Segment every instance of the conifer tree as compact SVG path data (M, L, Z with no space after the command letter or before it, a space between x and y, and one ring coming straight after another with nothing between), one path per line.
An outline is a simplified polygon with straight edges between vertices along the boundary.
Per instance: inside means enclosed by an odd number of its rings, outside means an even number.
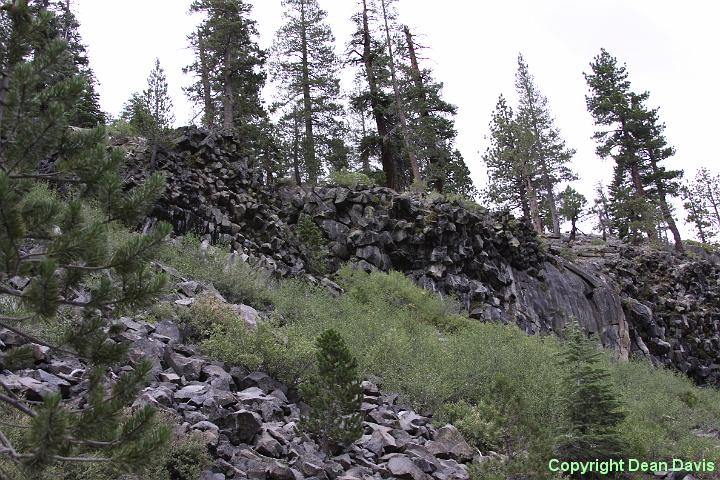
M151 121L150 125L149 138L152 144L151 169L155 168L158 147L161 142L165 141L174 121L174 116L172 112L173 106L172 101L168 94L168 86L166 76L164 71L160 65L159 59L156 59L155 65L148 78L148 87L143 93L144 100L149 109Z
M621 237L638 238L639 231L644 231L651 240L657 240L655 210L653 203L646 190L647 180L650 176L650 166L643 152L644 145L637 135L638 129L643 123L638 110L633 108L642 104L648 97L647 93L639 95L631 92L626 67L619 64L606 50L602 49L591 64L592 74L584 74L591 93L586 98L587 108L593 116L596 125L603 128L595 133L594 137L598 143L596 151L601 158L611 157L615 162L613 181L610 188L613 221Z
M577 221L584 215L584 211L587 201L585 197L570 186L568 185L565 190L561 193L558 213L566 220L571 222L571 227L570 240L575 240L577 231Z
M141 467L147 456L169 439L168 429L156 427L153 409L147 407L125 417L123 410L134 400L150 369L150 362L141 362L110 385L105 380L106 369L123 358L124 346L107 340L116 330L109 320L140 305L146 305L163 288L165 277L150 272L149 261L171 227L163 223L146 235L135 235L113 247L108 240L109 228L121 222L134 226L143 218L165 188L162 176L152 175L144 185L125 192L118 171L123 155L121 151L107 152L104 128L78 129L71 127L78 104L88 89L85 75L66 75L71 54L64 39L54 34L52 13L29 7L25 0L15 0L2 6L2 18L10 24L3 54L0 112L0 296L15 308L0 310L0 328L8 329L33 344L45 345L56 351L71 351L87 361L86 393L63 400L58 392L44 395L41 403L29 403L0 381L0 403L29 419L25 450L11 443L0 429L0 454L34 473L59 461L107 461L119 470ZM54 323L59 312L74 313L62 345L50 344L32 334L38 325ZM27 346L5 352L4 362L28 354ZM92 200L104 213L103 219L88 211L85 200ZM30 282L25 286L15 280L23 277Z
M305 383L301 392L304 399L310 407L310 413L303 421L304 427L316 435L325 451L330 453L336 446L347 445L362 435L362 417L360 411L363 396L357 369L357 362L352 356L341 336L335 330L327 330L317 338L316 344L317 352L317 377Z
M569 169L568 164L576 150L568 148L562 139L549 110L547 99L539 92L529 71L528 65L520 54L518 60L518 70L516 76L516 88L519 98L519 105L517 113L517 122L520 129L521 145L527 158L527 164L534 170L539 181L539 185L546 207L550 214L549 224L554 235L560 235L560 224L555 190L558 183L573 180L577 178Z
M261 99L261 90L265 83L265 52L260 49L255 39L258 35L256 23L250 16L253 6L245 0L194 0L190 7L190 13L205 13L205 18L189 39L195 54L195 61L184 70L195 75L197 79L186 91L190 99L200 105L203 110L204 123L209 126L220 127L241 136L254 146L262 134L260 125L266 114Z
M378 36L373 26L376 21L377 8L375 6L375 0L358 0L359 12L352 17L357 29L349 45L352 62L362 67L362 75L368 88L353 99L354 106L369 110L375 122L376 131L374 136L363 139L365 146L373 145L377 147L386 185L390 188L397 190L402 186L404 174L401 159L397 154L400 149L397 143L397 138L394 134L396 122L392 114L392 96L384 89L389 83L390 75L385 43L378 40Z
M446 102L442 97L443 84L434 80L431 69L420 67L418 53L422 47L417 44L408 26L403 26L403 38L398 49L399 57L404 57L405 62L398 62L401 89L406 97L405 103L408 113L409 129L423 176L434 191L441 193L452 193L474 198L479 194L470 177L470 172L460 152L454 147L457 134L454 118L457 112L457 107Z
M160 60L156 59L155 65L148 77L148 88L140 94L134 93L125 105L121 116L138 134L147 137L152 149L150 166L153 170L156 165L156 158L159 145L167 141L174 119L172 101L168 94L168 86L165 73L160 64Z
M622 458L626 448L620 433L620 426L626 416L613 389L607 369L600 364L601 355L594 343L585 337L576 320L566 328L566 339L560 362L566 367L567 374L564 379L565 391L563 409L570 427L557 440L555 451L563 460L581 461L614 458Z
M609 202L604 187L601 183L598 183L595 190L596 194L592 211L597 217L597 223L595 229L602 233L603 240L607 240L607 236L614 233L610 220L609 211Z
M681 189L682 196L687 214L686 221L693 225L701 241L707 243L714 239L720 231L720 218L717 213L717 201L720 197L720 176L712 176L706 168L700 168L692 182L686 183Z
M696 175L694 184L697 190L706 204L714 221L716 229L720 229L720 175L717 174L713 175L705 168L700 168Z
M301 141L303 163L310 183L315 185L322 172L322 158L328 159L337 151L339 136L343 132L340 120L343 114L343 108L339 102L340 96L339 76L340 61L334 50L334 38L326 19L326 12L320 8L317 0L283 0L282 5L286 22L276 34L272 50L273 79L280 84L282 91L282 102L287 113L297 112L302 118L303 135Z
M534 186L536 182L535 171L529 163L527 157L521 147L521 132L512 109L502 95L500 95L490 125L490 146L483 156L487 168L489 180L485 195L490 202L508 209L519 209L527 220L531 222L538 233L541 229L537 194Z

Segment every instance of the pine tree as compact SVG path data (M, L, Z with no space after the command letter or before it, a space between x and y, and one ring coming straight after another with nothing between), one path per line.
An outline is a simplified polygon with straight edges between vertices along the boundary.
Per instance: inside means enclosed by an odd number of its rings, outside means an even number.
M531 221L536 231L540 231L539 211L536 193L534 186L537 180L534 176L535 170L529 165L527 156L523 155L521 147L521 133L514 112L502 95L500 95L490 125L490 146L483 156L487 168L489 180L485 195L489 202L510 210L519 209L526 220Z
M165 277L151 272L148 262L171 228L163 223L146 235L135 235L115 246L108 241L109 228L122 222L135 227L165 189L161 175L151 176L143 186L125 192L118 171L123 155L119 150L108 154L104 128L78 129L70 125L88 88L85 75L66 75L70 53L65 40L54 34L52 13L29 7L24 0L15 0L2 6L2 19L10 23L3 56L0 107L0 294L18 307L0 311L0 325L33 343L81 356L88 362L86 394L71 393L71 398L63 400L59 394L47 394L39 404L30 403L17 396L8 385L0 383L0 403L29 419L24 451L9 442L0 425L0 454L34 472L63 461L108 461L119 470L139 468L153 451L169 439L169 430L157 426L152 408L143 408L126 417L124 410L135 398L150 369L150 362L141 362L110 385L104 380L107 369L122 359L124 348L107 338L117 330L108 321L149 302L164 287ZM75 313L62 345L54 345L32 335L37 325L54 323L59 312ZM6 352L5 360L27 354L27 346ZM104 213L103 219L89 210L84 202L91 199ZM24 276L30 283L22 288L13 279Z
M713 240L720 232L720 219L717 215L717 201L720 197L720 176L713 177L707 169L701 167L696 174L695 178L681 187L682 196L687 214L686 221L693 224L702 243L707 243Z
M370 112L375 122L376 130L375 135L364 138L362 142L367 147L373 146L377 148L386 184L390 188L398 191L403 184L404 166L398 153L400 149L394 134L396 122L392 114L392 96L384 90L389 83L390 73L388 68L389 60L386 54L387 49L383 42L377 39L378 36L372 25L377 21L374 0L359 0L359 13L352 16L357 29L349 45L352 62L362 67L362 76L368 88L353 99L354 106Z
M595 228L602 234L603 240L607 240L608 235L615 234L610 221L609 202L604 187L601 183L598 183L595 190L596 194L592 211L597 217L598 221Z
M558 212L564 219L571 222L571 227L570 240L575 240L577 231L577 221L584 215L584 211L587 201L585 197L570 186L567 186L565 190L560 194L559 208Z
M408 27L403 26L403 41L398 51L400 57L405 57L406 62L398 62L401 88L406 98L405 103L408 113L409 130L416 150L421 172L433 190L440 193L452 193L462 195L472 199L479 194L470 177L470 172L461 154L454 146L457 134L454 118L458 108L442 99L443 84L434 80L431 69L420 69L418 53L422 47L418 45Z
M625 417L621 403L616 397L607 369L600 364L601 353L593 343L585 337L575 320L566 330L566 341L561 356L561 364L565 366L567 373L564 379L565 394L562 406L570 428L557 439L555 449L558 456L564 460L578 461L614 458L622 458L626 448L620 433L620 426Z
M716 229L720 229L720 174L712 175L705 167L698 170L695 179L696 188L700 193L701 197L706 203L710 211L711 216L714 220L715 226Z
M173 106L172 101L168 94L168 86L166 76L164 71L160 65L159 59L156 59L155 65L148 78L148 87L143 93L144 100L150 112L151 118L149 136L152 146L152 152L150 165L151 169L155 168L157 152L159 144L167 140L168 135L174 121L174 116L172 112Z
M274 80L280 84L282 91L282 102L288 115L294 111L301 115L303 130L302 143L303 163L310 183L315 185L322 173L322 157L332 163L330 156L337 154L339 136L342 132L341 118L344 112L340 102L340 90L339 81L340 61L334 50L334 38L326 20L326 12L320 8L317 0L283 0L282 5L286 22L276 34L272 50L273 61L272 66Z
M152 148L150 168L155 169L158 146L168 140L174 118L172 111L173 105L168 93L167 79L158 59L156 59L155 65L148 77L148 88L140 94L134 93L125 105L121 116L133 129L138 134L147 138Z
M305 383L301 391L302 396L310 407L310 414L302 420L304 427L316 435L325 451L330 453L336 446L349 444L362 435L362 417L360 411L363 396L357 371L357 362L352 356L341 336L335 330L327 330L317 338L316 344L317 352L317 377Z
M592 74L585 74L586 81L591 91L586 98L587 108L594 118L596 126L605 127L595 133L594 137L598 143L597 152L600 157L605 158L610 157L615 161L613 181L610 188L611 198L611 214L619 236L637 239L640 231L644 231L650 240L657 240L655 208L646 190L647 179L651 178L650 165L643 153L644 143L637 137L638 129L642 124L642 117L636 107L642 104L648 97L647 93L639 95L631 92L626 67L617 64L617 60L603 49L591 64Z
M518 69L516 77L516 88L519 98L519 105L517 113L517 122L520 128L522 144L528 164L537 172L534 176L538 177L544 201L550 214L549 224L554 235L559 236L560 232L560 226L555 188L558 183L577 179L567 166L576 151L568 148L562 139L549 110L547 99L538 90L523 58L520 54L518 60Z
M67 44L70 57L62 74L69 76L82 75L86 81L86 87L79 101L74 116L71 120L71 125L83 128L91 128L99 124L105 124L107 117L100 107L97 89L98 83L91 67L86 47L83 43L79 31L80 24L71 9L71 0L45 0L34 5L30 5L31 9L44 8L52 14L48 33L64 40Z
M184 70L199 77L186 91L189 97L203 108L204 123L209 126L219 126L240 136L249 142L255 142L261 134L259 124L266 115L261 99L261 90L265 83L265 52L260 49L255 39L258 35L256 22L250 18L252 6L244 0L194 0L190 8L190 13L204 13L206 17L199 26L197 31L188 38L195 53L195 61Z

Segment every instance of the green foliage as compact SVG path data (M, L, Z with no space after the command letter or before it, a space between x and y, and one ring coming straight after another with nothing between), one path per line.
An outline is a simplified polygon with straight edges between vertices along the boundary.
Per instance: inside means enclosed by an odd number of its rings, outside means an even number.
M364 173L345 170L334 170L329 172L328 178L330 184L337 185L349 188L356 188L359 186L374 186L374 181L369 176Z
M166 245L160 252L160 259L164 264L174 267L179 273L200 281L211 283L229 301L235 303L242 303L260 308L269 304L270 300L270 293L268 289L269 278L266 272L259 270L244 262L238 261L231 262L227 254L213 247L201 252L199 239L192 235L186 235L178 242Z
M309 183L315 185L325 168L339 169L347 166L347 150L343 138L345 128L341 121L344 111L341 101L339 74L342 62L335 52L335 40L327 20L327 15L316 0L282 0L284 23L277 31L273 42L271 71L274 81L280 85L278 103L283 116L281 123L285 128L285 140L288 157L293 157L299 170L303 170Z
M42 472L29 472L18 467L5 458L0 456L0 477L16 480L115 480L120 478L130 480L196 480L202 471L210 466L210 459L204 437L198 432L184 435L173 435L172 440L156 448L139 469L132 474L122 474L109 462L87 463L89 462L69 463L51 466ZM25 439L23 432L27 426L27 417L0 405L0 413L4 421L14 426L6 428L4 432L11 443L17 446L24 445ZM170 428L176 423L176 419L159 415L156 421L165 428Z
M571 429L563 384L573 369L557 361L561 346L556 337L528 336L514 326L478 323L461 316L455 302L425 292L399 273L367 273L343 269L337 280L346 292L338 297L321 288L290 279L273 286L269 294L275 308L273 316L253 330L237 320L217 327L202 344L203 352L218 359L264 369L288 383L307 383L315 374L315 340L321 333L333 328L344 340L350 354L356 359L359 377L378 376L384 389L401 393L401 401L438 412L440 422L453 419L468 440L482 449L492 445L508 459L473 467L473 471L484 472L478 478L553 478L547 470L547 459L556 455L550 450L559 437ZM597 360L607 371L627 414L619 428L628 453L642 458L710 457L718 446L717 440L695 436L693 429L712 430L720 413L720 394L714 389L697 389L688 378L638 362L619 363L603 352ZM698 398L687 403L689 390Z
M12 329L33 342L36 324L57 325L59 316L72 309L61 347L73 350L88 362L87 392L63 402L57 395L46 395L39 404L21 409L11 396L3 396L1 401L32 417L26 432L24 449L5 448L2 453L35 475L63 458L78 456L110 461L116 470L136 469L152 451L168 439L168 429L154 422L154 409L141 409L126 416L124 408L135 399L150 368L143 362L108 385L105 378L106 369L123 358L124 346L107 341L112 318L149 304L163 288L166 278L150 271L149 265L171 227L163 223L146 235L129 235L118 242L112 233L117 229L133 227L144 217L164 190L164 178L154 174L142 185L127 192L119 175L123 155L120 151L107 152L104 128L78 129L70 126L88 89L84 76L68 73L68 57L72 55L66 42L55 34L54 15L20 1L1 7L11 26L5 52L6 72L0 105L0 157L4 166L0 172L0 294L14 298L19 315L0 316L0 327ZM31 283L23 290L16 289L9 280L15 276L27 277ZM86 444L104 446L86 456ZM53 159L52 169L41 168L48 159Z
M316 435L325 451L329 452L337 445L348 445L362 435L362 417L360 409L363 397L357 370L357 361L353 358L341 336L335 330L327 330L316 339L317 374L301 385L301 395L310 408L309 415L301 420L301 426Z
M299 216L296 230L296 234L301 243L302 248L306 257L308 269L313 273L324 274L327 268L325 264L325 254L324 250L325 244L325 240L322 232L309 215L303 213Z
M622 458L627 448L621 434L621 425L627 414L622 410L623 405L615 391L610 378L610 372L599 361L601 354L593 343L586 338L575 321L567 330L567 341L561 354L562 364L569 370L564 379L563 412L567 419L569 428L561 435L555 449L562 459L583 460Z

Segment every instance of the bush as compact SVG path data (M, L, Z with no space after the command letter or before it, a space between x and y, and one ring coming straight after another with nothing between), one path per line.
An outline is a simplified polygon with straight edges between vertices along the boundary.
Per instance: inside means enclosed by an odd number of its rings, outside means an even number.
M369 273L343 268L337 279L346 292L338 297L324 289L296 280L284 280L268 292L275 309L273 318L252 331L239 324L216 329L202 345L205 352L220 359L265 369L288 383L300 383L314 376L314 342L318 335L331 328L344 339L362 377L378 377L384 390L399 392L402 400L417 408L435 410L440 421L452 420L470 441L481 448L497 447L509 460L494 465L492 469L522 478L553 478L547 470L547 460L553 456L550 450L559 435L570 427L563 410L563 380L570 368L556 361L562 346L556 337L529 336L513 325L473 322L462 315L455 301L425 292L399 273ZM688 378L641 362L618 362L603 352L597 359L610 373L609 378L628 415L618 427L631 455L640 458L710 458L718 447L717 439L697 437L692 430L712 431L720 417L720 394L714 389L697 389Z
M324 274L327 270L325 263L325 251L324 253L325 242L322 231L315 223L310 215L302 213L299 217L296 230L296 234L301 243L301 247L308 263L307 267L311 273Z
M268 305L271 299L269 287L270 283L269 275L265 272L257 269L244 262L230 262L230 255L211 246L205 250L201 250L201 242L197 236L191 234L183 237L177 242L165 246L160 255L161 262L174 268L182 275L210 283L230 302L247 304L257 308L262 308Z
M372 186L376 183L367 175L360 172L353 172L345 170L341 170L339 171L331 171L328 176L328 183L349 188L356 188L359 186Z

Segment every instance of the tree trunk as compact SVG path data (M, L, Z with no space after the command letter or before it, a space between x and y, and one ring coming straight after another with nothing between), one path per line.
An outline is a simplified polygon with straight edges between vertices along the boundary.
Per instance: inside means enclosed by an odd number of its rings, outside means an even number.
M684 253L684 248L678 228L675 222L666 198L665 186L658 176L659 174L657 163L652 152L649 152L649 159L652 167L661 211L664 219L673 236L675 250L679 253Z
M301 186L302 182L299 167L299 131L298 112L297 107L294 107L293 114L293 125L294 129L293 132L293 166L295 179L298 186Z
M315 142L313 130L312 103L310 88L307 35L307 27L305 19L305 0L301 0L300 4L301 8L301 45L302 65L301 63L302 75L303 105L303 114L305 126L305 135L303 143L303 152L306 169L308 173L308 179L311 184L316 184L320 173L320 169L316 159Z
M713 193L710 182L706 184L708 196L710 203L713 208L715 216L715 220L720 228L720 216L718 203L718 199L716 199Z
M418 62L414 43L408 26L404 25L404 31L410 57L412 77L420 96L420 116L423 120L428 119L430 115L427 103L427 97ZM432 188L439 193L443 193L444 183L444 179L441 170L441 163L436 153L437 141L433 132L433 136L430 140L431 148L428 154L428 161L430 168L430 183Z
M533 227L538 234L542 234L543 230L542 224L539 213L539 207L536 190L530 178L526 176L526 188L528 196L530 215L531 220Z
M396 190L398 189L398 180L394 161L390 147L387 121L378 100L379 96L379 90L376 77L374 71L373 56L367 9L367 1L363 0L363 61L366 71L369 86L371 107L376 124L378 133L381 139L381 162L386 178L386 183L389 188Z
M577 217L573 217L571 220L571 225L570 240L573 241L576 239L577 227L576 228Z
M392 80L396 109L401 127L404 146L409 158L414 180L419 184L422 180L420 174L417 159L412 145L411 144L404 108L396 76L394 59L385 4L385 0L381 0L389 57L390 62L391 80Z
M229 72L226 70L224 77L223 111L223 128L227 130L232 130L234 113L233 108L234 107L233 90L231 85Z
M209 75L209 69L207 63L207 57L202 32L198 29L198 48L201 73L201 80L205 110L203 118L203 123L207 129L213 128L214 124L215 114L213 106Z
M364 148L361 143L360 156L363 173L368 174L370 173L369 154L369 150L365 144ZM361 132L362 134L361 139L365 139L367 135L364 112L360 110L359 111L361 122Z
M520 200L520 206L523 212L524 217L530 222L531 215L528 201L527 190L526 186L522 179L517 179L516 189L518 189Z

